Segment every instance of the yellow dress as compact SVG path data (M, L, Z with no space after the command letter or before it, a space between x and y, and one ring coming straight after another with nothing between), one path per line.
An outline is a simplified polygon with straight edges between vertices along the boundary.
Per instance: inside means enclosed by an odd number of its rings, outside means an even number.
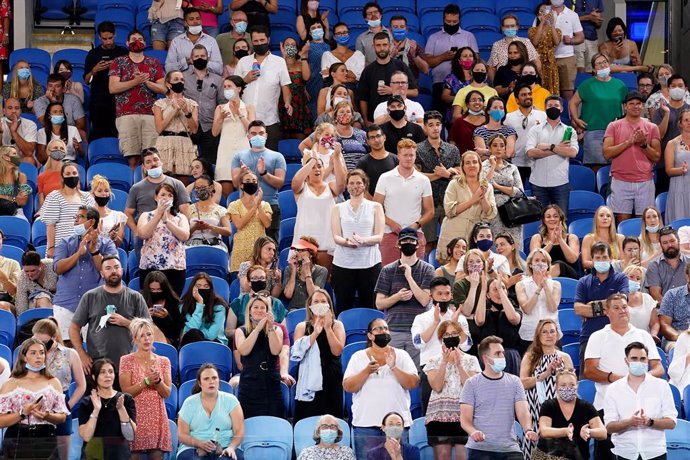
M242 262L249 260L252 254L254 243L258 237L266 235L265 228L259 218L257 211L242 229L238 229L233 238L233 243L231 256L230 269L231 272L239 271L239 267ZM247 215L248 211L240 199L232 202L228 207L228 216L236 215L242 218ZM262 200L261 205L265 213L270 215L272 212L270 205L266 202Z
M558 36L558 42L554 44L552 34L545 27L540 41L535 47L539 55L541 63L541 86L545 88L552 94L559 94L560 90L559 81L559 74L555 56L555 51L556 47L560 42L562 33L559 29L555 29ZM531 27L528 31L528 35L533 44L537 31L537 27Z

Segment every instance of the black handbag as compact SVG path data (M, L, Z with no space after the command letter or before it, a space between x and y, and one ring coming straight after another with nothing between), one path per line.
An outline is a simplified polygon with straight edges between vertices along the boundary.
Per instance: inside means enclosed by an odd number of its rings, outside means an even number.
M539 201L535 198L526 196L522 190L520 190L520 195L510 197L504 204L498 207L498 213L503 223L508 227L516 227L528 223L534 222L540 219L542 214L542 207Z

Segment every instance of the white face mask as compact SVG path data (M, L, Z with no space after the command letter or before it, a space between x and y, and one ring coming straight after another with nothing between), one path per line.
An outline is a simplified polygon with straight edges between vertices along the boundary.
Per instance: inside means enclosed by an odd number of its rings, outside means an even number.
M317 303L310 305L310 309L315 316L324 316L330 311L330 307L328 303Z
M669 90L669 94L672 100L678 101L683 100L683 99L685 95L686 91L684 88L680 88L674 87L676 88L670 88Z
M197 35L201 34L202 30L202 26L201 25L197 25L195 26L189 26L188 29L190 34Z

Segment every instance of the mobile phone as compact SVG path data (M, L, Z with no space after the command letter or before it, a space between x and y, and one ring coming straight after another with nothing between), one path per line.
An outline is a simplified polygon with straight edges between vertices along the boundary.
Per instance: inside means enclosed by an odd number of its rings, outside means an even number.
M459 49L458 48L456 45L455 47L451 47L450 50L454 52L455 52Z
M34 402L34 404L37 404L41 402L44 396L42 393Z
M624 38L625 37L617 37L615 40L617 44L619 44L623 42Z
M112 227L110 231L119 231L120 228L122 224L123 223L119 222Z
M160 304L154 304L153 307L154 310L157 311L161 311L164 307L164 305Z

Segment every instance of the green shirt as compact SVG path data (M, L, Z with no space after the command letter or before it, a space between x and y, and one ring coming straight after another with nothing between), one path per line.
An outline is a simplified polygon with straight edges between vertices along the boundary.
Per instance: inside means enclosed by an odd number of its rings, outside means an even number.
M608 81L602 81L594 77L584 80L584 82L576 89L582 101L580 118L587 124L586 129L590 131L597 130L605 130L610 122L622 116L622 105L628 91L626 85L620 80L612 78Z
M221 55L223 65L228 65L232 61L234 45L237 39L233 37L231 32L219 34L216 38ZM245 33L244 38L247 40L249 48L249 53L252 54L252 44L249 33Z

